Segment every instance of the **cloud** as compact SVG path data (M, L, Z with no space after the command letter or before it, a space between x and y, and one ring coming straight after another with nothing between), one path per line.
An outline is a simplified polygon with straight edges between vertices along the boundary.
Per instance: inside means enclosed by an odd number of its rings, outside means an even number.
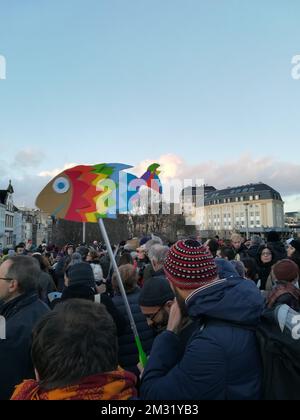
M168 154L152 159L148 159L141 162L129 172L133 172L140 177L151 163L156 162L161 164L161 177L163 185L175 178L182 180L187 179L203 179L206 184L212 185L219 189L223 188L236 186L249 183L264 182L280 192L286 204L286 211L296 211L300 209L300 188L299 184L300 174L300 164L296 164L282 161L269 157L263 157L255 158L247 154L241 156L235 159L219 162L214 160L200 162L195 165L190 165L186 163L182 157L172 154ZM66 163L63 168L56 168L43 171L34 176L32 170L28 167L26 172L21 173L18 178L9 171L9 165L4 162L0 162L0 173L2 175L0 188L6 188L11 177L15 190L15 202L20 205L24 204L28 206L33 206L37 195L46 184L52 178L69 167L76 166L76 163Z
M300 211L300 194L296 195L288 196L284 196L283 198L285 202L285 211L287 212Z
M162 156L155 160L148 159L143 161L131 171L138 176L141 176L152 163L159 163L161 166L160 170L161 170L160 178L166 182L171 179L176 177L180 177L182 174L183 161L181 157L173 154L167 154Z
M12 183L15 192L14 197L14 202L16 206L23 206L31 208L35 208L35 201L40 191L44 188L47 183L44 178L39 177L35 175L29 175L25 178L21 179L16 179L12 178Z
M264 157L254 158L249 154L242 155L238 158L222 162L212 161L214 160L200 162L196 165L188 165L180 156L170 154L163 155L155 159L147 160L142 162L134 169L140 173L152 162L157 162L161 164L161 179L167 181L173 178L186 179L203 179L206 184L212 185L219 189L251 183L263 182L277 190L283 195L287 195L300 194L300 188L299 184L300 174L300 164L295 164L276 160L270 157Z
M1 159L0 162L0 177L3 178L9 171L8 165L7 162Z
M75 163L66 163L63 168L56 168L52 170L44 171L40 172L38 175L39 177L48 178L50 179L55 177L65 170L73 167L77 165L79 165Z
M20 150L15 156L13 164L14 168L16 165L18 169L30 168L34 168L39 166L41 164L45 157L44 153L41 150L28 148L29 149Z
M218 162L213 160L200 162L195 165L189 165L179 156L171 154L167 154L153 159L149 159L142 162L135 168L135 173L140 176L150 163L157 162L161 164L161 178L164 185L174 178L181 180L204 180L205 184L211 185L219 189L238 186L244 184L262 182L267 184L280 192L286 204L286 211L293 211L300 210L300 187L299 183L300 175L300 164L296 164L277 160L271 157L263 157L253 158L251 154L245 154L236 159L227 160L223 162Z

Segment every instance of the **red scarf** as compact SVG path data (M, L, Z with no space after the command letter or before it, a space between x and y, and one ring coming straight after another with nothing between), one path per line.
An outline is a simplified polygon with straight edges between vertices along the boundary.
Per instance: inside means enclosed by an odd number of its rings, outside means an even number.
M279 297L285 294L288 294L292 296L297 300L300 302L300 290L295 287L292 283L282 283L284 282L277 284L273 290L270 293L267 300L268 306L268 308L272 308L273 306L276 302Z
M27 380L17 386L11 399L14 400L127 400L137 396L137 392L135 387L136 383L136 377L132 373L119 369L116 371L97 375L85 378L78 384L48 391L42 389L37 381L33 380Z

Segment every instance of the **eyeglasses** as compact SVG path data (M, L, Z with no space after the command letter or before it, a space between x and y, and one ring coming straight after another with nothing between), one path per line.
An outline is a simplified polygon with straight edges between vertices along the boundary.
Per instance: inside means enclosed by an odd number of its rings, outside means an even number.
M267 252L268 253L263 253L260 255L265 256L272 256L272 254Z
M10 281L14 280L12 278L4 277L2 278L0 278L0 280Z
M163 306L161 306L158 310L158 311L153 314L147 314L145 315L146 319L148 319L153 322L155 318L158 314L163 308Z

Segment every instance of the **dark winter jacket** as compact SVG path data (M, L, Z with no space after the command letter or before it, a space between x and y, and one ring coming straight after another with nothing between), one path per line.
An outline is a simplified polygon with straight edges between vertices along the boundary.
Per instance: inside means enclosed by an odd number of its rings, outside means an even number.
M156 273L153 268L152 264L151 263L147 265L144 271L144 278L143 276L144 283L150 279L154 276L156 275ZM160 274L164 274L164 271L162 270L161 269Z
M38 288L39 298L44 302L48 304L48 294L53 292L56 291L56 287L52 277L49 273L42 271L39 278L38 284Z
M268 278L271 273L272 266L276 263L273 261L272 261L269 263L262 263L260 260L258 263L258 272L259 278L261 281L260 291L261 290L265 290Z
M250 246L250 247L246 252L242 259L248 258L252 258L256 260L257 260L258 254L261 247L260 245L253 245L255 246Z
M57 289L59 292L62 292L64 288L64 273L65 275L64 269L68 264L71 260L70 256L64 256L57 264L55 270L55 277L56 281Z
M122 335L119 336L119 364L126 370L128 370L138 375L137 365L139 362L139 357L132 330L131 329L129 320L122 295L117 295L112 299L115 305L126 321L126 328ZM141 312L139 304L140 288L137 287L132 293L127 294L128 301L139 333L143 348L146 354L149 354L154 340L154 334L152 329L148 325L145 317Z
M155 339L148 364L142 377L141 398L148 400L258 400L261 396L261 383L262 377L260 356L257 346L255 328L258 324L263 310L264 300L254 283L240 278L236 277L217 281L213 284L196 290L187 300L188 311L190 316L199 320L199 327L191 338L186 348L184 356L179 361L178 352L178 336L172 332L168 331L164 332Z
M6 319L6 339L0 340L0 400L8 400L12 395L15 386L19 384L25 379L31 379L35 378L34 371L30 355L32 339L32 330L41 317L47 313L49 309L43 302L39 300L36 292L24 294L4 304L0 305L0 315Z

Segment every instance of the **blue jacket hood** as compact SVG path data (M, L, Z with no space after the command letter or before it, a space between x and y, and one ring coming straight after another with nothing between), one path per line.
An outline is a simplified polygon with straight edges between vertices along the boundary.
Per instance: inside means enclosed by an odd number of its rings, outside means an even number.
M226 279L220 280L211 285L195 290L193 294L186 300L189 314L191 318L213 318L251 326L255 326L260 322L260 318L264 308L264 299L254 282L237 276Z
M215 258L215 261L216 265L217 265L219 278L224 279L222 278L234 277L238 276L238 273L232 264L228 261L224 259L220 258Z

